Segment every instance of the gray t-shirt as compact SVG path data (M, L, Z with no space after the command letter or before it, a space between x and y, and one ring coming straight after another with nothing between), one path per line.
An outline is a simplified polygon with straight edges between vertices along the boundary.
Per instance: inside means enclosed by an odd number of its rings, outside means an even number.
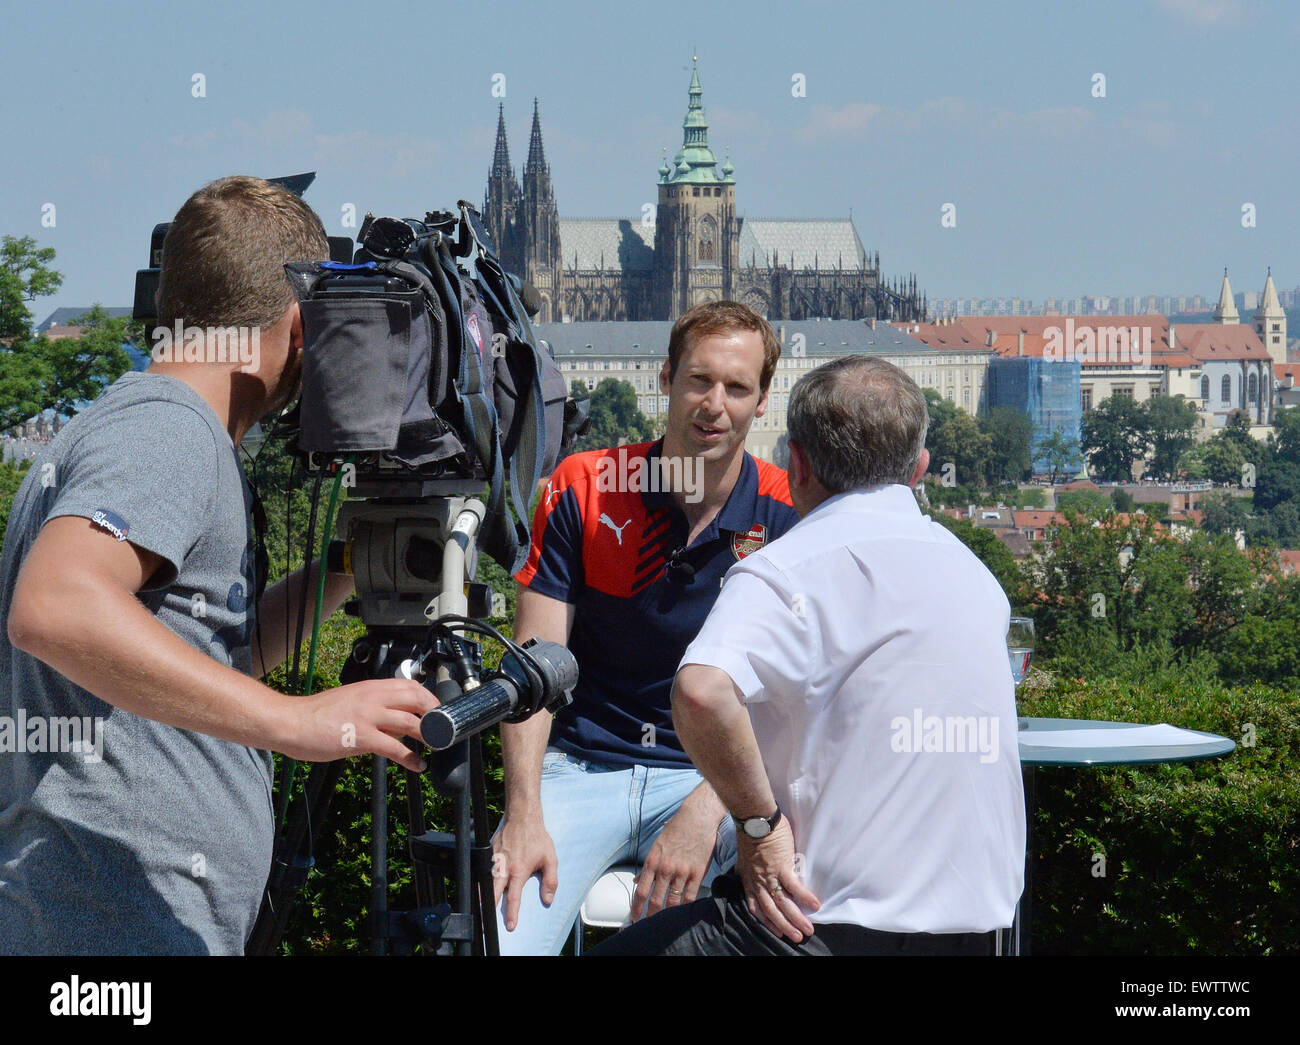
M159 554L166 563L137 597L161 624L221 663L250 674L255 601L255 557L249 522L251 495L230 437L204 399L180 380L156 374L128 373L76 416L36 460L15 498L0 560L0 953L242 953L269 873L273 835L271 754L172 727L117 709L7 642L8 614L24 556L48 519L68 515L90 518L103 531ZM119 626L116 621L87 618L86 631Z

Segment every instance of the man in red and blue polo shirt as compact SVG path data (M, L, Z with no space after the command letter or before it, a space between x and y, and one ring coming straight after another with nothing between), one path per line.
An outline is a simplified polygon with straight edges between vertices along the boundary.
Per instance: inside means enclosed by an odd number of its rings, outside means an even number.
M660 441L572 455L556 469L537 508L530 558L515 578L520 583L515 639L536 637L568 645L581 670L572 705L552 718L542 715L502 728L507 810L494 840L502 954L558 954L584 897L597 878L615 863L640 863L633 917L688 902L734 857L734 829L723 805L691 765L673 729L669 695L676 666L717 599L723 576L731 565L795 525L785 472L744 452L745 439L754 418L762 416L781 347L769 323L741 304L724 300L694 307L674 324L659 383L670 403L665 434Z

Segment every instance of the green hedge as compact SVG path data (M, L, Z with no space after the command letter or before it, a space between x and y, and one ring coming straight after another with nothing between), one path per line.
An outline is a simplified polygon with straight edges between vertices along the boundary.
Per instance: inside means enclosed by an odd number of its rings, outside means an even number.
M1032 934L1035 954L1261 954L1300 954L1300 693L1256 684L1232 689L1188 671L1169 670L1140 683L1122 679L1089 680L1035 673L1018 701L1022 715L1170 724L1216 733L1237 740L1238 748L1225 758L1196 763L1104 768L1044 768L1037 770Z

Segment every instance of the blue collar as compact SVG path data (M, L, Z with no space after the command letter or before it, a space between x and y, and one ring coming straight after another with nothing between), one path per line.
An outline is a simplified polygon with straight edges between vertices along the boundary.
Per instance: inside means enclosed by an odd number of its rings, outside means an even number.
M758 486L758 470L754 458L746 451L742 459L741 472L724 506L697 539L697 543L715 538L720 530L744 533L750 530L755 521ZM643 490L641 495L648 510L653 511L669 508L682 515L668 492ZM664 439L660 438L649 447L646 454L648 460L652 462L661 455Z

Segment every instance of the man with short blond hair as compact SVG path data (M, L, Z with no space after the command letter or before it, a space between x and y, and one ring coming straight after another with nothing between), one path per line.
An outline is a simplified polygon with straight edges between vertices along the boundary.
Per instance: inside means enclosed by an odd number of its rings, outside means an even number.
M258 911L270 867L273 835L271 750L302 760L328 760L373 751L417 770L423 764L400 739L419 736L419 716L437 703L422 686L410 680L372 680L305 697L283 695L255 680L284 660L293 641L287 627L308 590L316 591L319 564L286 578L262 594L249 518L253 500L239 460L239 442L255 421L289 403L300 381L303 327L283 265L328 257L328 243L317 215L291 193L260 179L231 176L200 189L181 207L165 239L158 299L160 328L243 328L259 340L256 360L205 359L206 338L138 373L126 373L69 422L33 466L13 502L0 565L0 726L26 727L19 744L0 742L0 953L111 954L241 954ZM353 589L349 576L326 575L325 613L332 612Z

